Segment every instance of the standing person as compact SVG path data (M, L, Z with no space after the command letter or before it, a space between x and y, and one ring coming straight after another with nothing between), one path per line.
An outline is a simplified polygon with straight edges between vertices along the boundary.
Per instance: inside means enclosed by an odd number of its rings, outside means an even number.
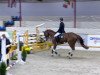
M11 46L11 42L10 41L6 36L5 34L2 34L2 36L1 40L2 38L1 43L1 47L2 50L1 50L2 56L5 61L7 59L7 66L9 66L9 59L6 58L5 55L6 54L8 54ZM2 51L3 50L6 50L6 52L4 51ZM4 57L3 55L4 53Z
M10 53L9 52L9 48L11 44L10 40L7 38L5 34L3 34L2 37L3 38L7 39L6 40L6 54Z
M1 48L1 37L0 39L0 62L2 57Z
M60 24L59 28L57 32L54 36L56 39L60 39L59 38L58 36L64 33L65 33L65 29L63 28L65 28L65 24L63 22L63 18L61 16L60 20ZM58 41L59 41L60 40L58 40Z
M24 46L24 43L21 41L19 41L19 50L22 51L22 47Z

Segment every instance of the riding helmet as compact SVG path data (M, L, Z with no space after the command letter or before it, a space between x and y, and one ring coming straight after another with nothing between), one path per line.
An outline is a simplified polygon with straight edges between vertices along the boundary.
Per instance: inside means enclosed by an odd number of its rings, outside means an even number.
M60 21L63 21L63 18L61 16Z

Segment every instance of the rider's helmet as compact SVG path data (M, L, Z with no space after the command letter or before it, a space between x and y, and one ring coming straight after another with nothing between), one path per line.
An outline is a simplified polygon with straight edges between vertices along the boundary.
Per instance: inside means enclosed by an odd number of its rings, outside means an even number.
M60 21L63 21L63 18L61 16Z

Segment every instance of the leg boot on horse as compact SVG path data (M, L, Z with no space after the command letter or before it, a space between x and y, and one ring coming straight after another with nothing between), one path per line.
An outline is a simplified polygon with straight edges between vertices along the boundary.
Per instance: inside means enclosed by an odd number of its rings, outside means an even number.
M68 58L71 59L73 55L74 49L75 51L75 46L76 40L71 40L73 41L68 41L68 43L71 48L68 54Z
M52 51L52 55L53 57L55 53L57 55L60 56L60 54L58 54L57 50L56 52L57 43L58 42L54 41L54 45Z

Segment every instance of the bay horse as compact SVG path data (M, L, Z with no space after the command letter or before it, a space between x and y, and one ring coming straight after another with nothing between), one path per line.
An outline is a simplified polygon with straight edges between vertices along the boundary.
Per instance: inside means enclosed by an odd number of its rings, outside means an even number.
M71 49L68 54L68 57L71 58L72 58L73 54L72 52L75 50L75 43L78 42L79 42L82 47L86 49L90 48L84 44L84 41L81 36L78 35L72 32L64 33L63 32L63 36L64 37L60 38L59 43L57 41L55 37L53 36L57 33L52 30L49 29L44 31L44 35L46 39L46 42L50 37L52 40L53 46L52 53L52 57L54 53L57 54L58 54L56 50L57 45L65 43L68 43L71 48Z

